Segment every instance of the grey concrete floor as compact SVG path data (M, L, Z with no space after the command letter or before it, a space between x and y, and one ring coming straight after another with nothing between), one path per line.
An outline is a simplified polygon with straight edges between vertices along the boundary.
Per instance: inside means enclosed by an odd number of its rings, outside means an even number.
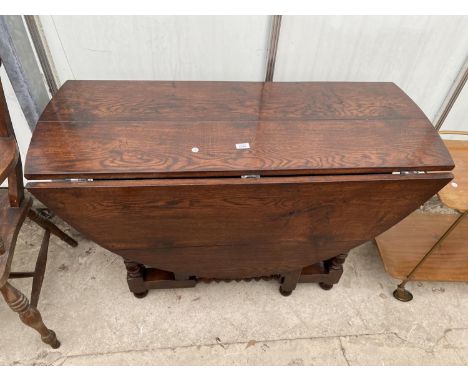
M53 350L44 345L33 330L22 325L17 316L0 300L0 365L11 365L247 365L468 365L468 283L410 283L415 299L409 303L400 303L390 296L397 281L386 275L374 244L369 242L353 250L347 260L342 281L330 291L324 291L314 284L300 284L290 297L281 297L276 281L200 284L191 289L152 290L145 299L136 299L127 289L124 267L121 258L85 239L72 230L66 229L81 242L77 248L70 248L54 237L51 241L48 266L39 307L46 323L56 331L62 343L61 349ZM13 267L17 270L31 270L42 236L42 230L26 222L19 237ZM32 283L27 280L12 280L14 285L28 294Z

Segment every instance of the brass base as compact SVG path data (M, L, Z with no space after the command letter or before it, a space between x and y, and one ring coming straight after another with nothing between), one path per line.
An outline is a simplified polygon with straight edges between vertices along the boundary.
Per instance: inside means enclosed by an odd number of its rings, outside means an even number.
M408 302L412 300L413 299L413 295L407 290L403 287L397 287L397 288L393 293L394 298L400 301L404 302Z

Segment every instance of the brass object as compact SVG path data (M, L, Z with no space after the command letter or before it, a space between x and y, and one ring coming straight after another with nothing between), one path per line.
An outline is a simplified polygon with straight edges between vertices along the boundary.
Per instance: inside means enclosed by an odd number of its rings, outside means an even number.
M456 101L459 95L463 91L464 86L468 79L468 62L467 60L463 66L464 67L457 77L456 82L455 80L456 85L449 90L450 98L446 99L443 104L443 108L438 117L436 122L434 126L436 131L440 130L447 117Z
M412 294L408 291L405 288L406 283L411 280L412 276L435 250L439 245L441 245L448 236L457 226L463 219L467 215L468 211L466 211L461 214L439 239L431 248L421 259L412 270L405 279L398 285L396 290L393 293L393 295L397 300L405 302L411 301L413 298Z
M466 131L447 130L442 130L444 131L439 131L439 134L442 135L446 135L450 134L457 135L468 135L468 132Z
M265 80L265 82L272 82L273 80L275 67L277 50L280 32L282 16L280 15L272 16L272 22L270 34L270 38L268 51L267 66Z
M400 301L404 302L408 302L412 300L413 299L413 295L406 289L405 288L403 284L403 287L400 283L400 285L398 285L397 289L394 290L393 294L394 298Z

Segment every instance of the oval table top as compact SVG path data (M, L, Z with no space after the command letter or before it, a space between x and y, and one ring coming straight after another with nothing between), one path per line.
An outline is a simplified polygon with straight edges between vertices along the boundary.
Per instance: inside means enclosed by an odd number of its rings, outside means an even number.
M396 84L381 82L300 82L292 83L169 81L67 81L46 107L34 131L26 162L25 175L27 179L111 179L235 177L251 174L266 176L293 175L320 175L386 173L397 171L447 171L453 167L453 162L440 137L419 107Z

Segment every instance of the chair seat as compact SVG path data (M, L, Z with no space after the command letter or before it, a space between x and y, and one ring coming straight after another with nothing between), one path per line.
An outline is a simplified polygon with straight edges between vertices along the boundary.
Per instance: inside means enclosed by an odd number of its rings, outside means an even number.
M21 226L25 219L32 204L32 199L28 197L24 199L20 207L16 208L10 207L8 195L8 191L5 189L0 189L0 236L4 242L5 253L0 255L0 287L7 281L16 241Z
M0 185L6 179L13 169L18 159L18 155L19 155L16 143L13 138L0 138Z
M454 161L455 167L453 171L454 177L453 181L446 186L439 192L439 196L443 204L450 208L463 212L468 210L468 141L448 140L443 140Z

